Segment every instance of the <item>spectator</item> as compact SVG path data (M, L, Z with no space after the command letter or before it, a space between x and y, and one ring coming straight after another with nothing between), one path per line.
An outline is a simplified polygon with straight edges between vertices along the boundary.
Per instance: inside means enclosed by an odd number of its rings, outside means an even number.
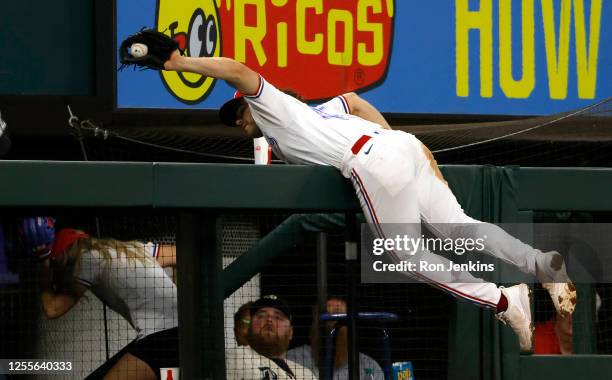
M555 314L549 321L536 323L535 328L535 354L556 354L569 355L573 354L573 324L571 316L564 318L557 314Z
M534 291L535 304L537 305L537 312L535 313L534 336L534 354L557 354L568 355L573 354L573 323L572 316L563 317L555 312L553 304L541 288L536 287Z
M178 367L177 295L176 286L162 268L175 265L175 245L162 245L94 238L82 231L71 229L61 229L56 235L52 229L52 224L30 223L34 229L25 229L26 239L34 240L32 246L39 251L39 268L41 276L41 300L45 314L51 319L59 318L71 310L88 290L128 321L137 333L137 338L90 375L88 379L105 379L126 378L142 380L159 379L161 367ZM35 236L53 236L49 255L47 246L38 244Z
M239 346L248 346L248 342L247 338L250 324L251 321L250 310L253 305L253 302L247 302L240 307L234 315L234 336L238 347Z
M236 379L316 379L315 375L308 369L294 362L287 359L287 351L293 335L293 328L291 322L291 313L287 303L272 295L261 298L254 303L250 309L251 322L248 331L248 338L249 346L243 346L229 352L226 358L226 374L228 380Z
M319 316L315 306L313 316L313 321L311 326L310 337L311 345L303 345L290 350L287 355L289 359L296 362L309 369L313 372L318 375L320 366L319 359L319 355L322 340L319 334ZM349 378L348 359L348 331L346 326L339 329L336 336L333 380L344 380ZM360 379L366 379L370 369L374 379L384 380L384 374L381 368L374 359L363 353L359 353ZM332 314L346 314L347 310L346 302L342 299L333 297L326 302L326 312ZM326 322L326 334L330 331L335 322Z

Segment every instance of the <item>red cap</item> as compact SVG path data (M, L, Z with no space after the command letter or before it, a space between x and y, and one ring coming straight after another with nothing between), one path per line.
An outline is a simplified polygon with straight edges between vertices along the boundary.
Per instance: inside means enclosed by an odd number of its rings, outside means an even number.
M54 259L58 257L64 253L72 244L79 240L83 238L87 238L90 236L82 231L68 228L64 228L57 232L55 238L51 251L51 258Z

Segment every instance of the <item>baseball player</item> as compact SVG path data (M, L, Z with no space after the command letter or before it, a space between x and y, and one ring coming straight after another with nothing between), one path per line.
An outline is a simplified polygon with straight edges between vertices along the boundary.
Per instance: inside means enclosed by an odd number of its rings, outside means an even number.
M572 314L576 301L576 291L566 273L563 257L556 252L543 253L510 236L497 226L476 221L465 214L442 177L431 154L416 137L408 133L391 130L381 114L371 105L353 93L341 95L322 105L314 108L280 91L256 72L239 62L225 57L185 57L175 47L171 52L168 47L176 46L175 42L159 44L158 32L154 31L155 38L148 38L149 30L130 37L121 44L120 53L122 63L144 65L151 68L182 72L190 72L224 80L237 90L237 95L220 109L220 117L224 123L241 128L250 137L265 137L278 158L289 163L333 166L352 181L366 217L379 237L384 238L388 235L387 226L392 223L419 225L421 219L430 224L465 224L465 228L437 231L442 235L478 238L487 235L485 250L490 254L515 265L523 271L536 276L550 293L557 310L561 315ZM473 278L469 273L431 272L426 273L415 271L410 274L458 297L495 310L499 320L509 324L518 336L522 351L531 351L533 338L530 305L530 290L526 284L505 288ZM148 55L131 56L128 50L129 43L148 41L158 46L150 47ZM448 260L422 250L419 257L427 261L446 264ZM390 255L398 260L407 259L392 250ZM415 236L420 236L420 231L413 231Z
M91 237L82 231L71 229L61 229L56 234L48 223L30 223L31 219L39 220L43 218L29 218L24 221L24 233L33 253L41 259L40 266L46 273L51 283L42 284L41 299L45 315L51 319L59 318L74 306L88 289L116 312L124 317L137 332L136 339L88 377L88 379L125 378L129 372L129 377L135 379L160 379L160 367L178 367L177 294L176 287L162 267L175 265L175 247L171 245L143 244L139 242L125 242L112 239L99 239Z
M253 303L250 309L251 320L248 332L248 346L242 346L228 352L226 356L226 376L228 380L253 379L271 380L290 379L310 380L318 378L310 370L295 362L287 359L287 351L293 335L293 328L291 322L291 313L287 303L273 295L269 295L261 298Z

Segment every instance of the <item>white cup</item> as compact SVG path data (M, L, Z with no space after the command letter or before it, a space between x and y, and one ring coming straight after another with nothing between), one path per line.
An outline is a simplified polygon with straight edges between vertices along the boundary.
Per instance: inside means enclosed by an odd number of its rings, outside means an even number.
M171 367L173 368L160 368L160 372L161 380L179 380L179 368L175 367Z
M253 139L254 145L254 154L255 164L262 165L269 165L271 162L271 149L265 137L261 137Z

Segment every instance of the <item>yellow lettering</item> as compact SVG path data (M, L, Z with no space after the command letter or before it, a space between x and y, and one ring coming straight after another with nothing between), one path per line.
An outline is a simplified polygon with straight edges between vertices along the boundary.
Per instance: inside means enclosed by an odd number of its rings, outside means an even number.
M595 97L596 89L597 67L600 27L602 0L592 0L591 4L589 36L588 51L586 42L584 8L583 0L574 0L574 9L576 48L577 71L578 93L578 97L582 99L591 99Z
M394 17L394 0L386 0L387 15L391 18Z
M553 3L552 0L542 0L542 13L544 28L545 46L548 76L549 80L549 91L551 99L565 99L567 95L569 48L569 42L571 7L571 0L561 0L561 10L559 32L559 49L557 54L557 40L555 28Z
M468 0L456 0L456 90L457 96L465 97L469 96L469 31L472 29L478 29L480 33L480 95L487 98L492 96L493 85L492 68L492 0L480 0L480 11L469 11Z
M352 62L353 46L353 20L351 12L343 10L333 9L328 14L327 30L328 40L328 61L330 64L344 66L350 66ZM336 23L340 23L344 25L344 51L338 51L336 44Z
M235 9L234 14L235 31L234 32L235 58L237 61L246 62L246 47L247 41L250 41L256 55L259 65L263 66L267 60L263 47L262 42L267 32L267 25L266 18L265 3L257 0L234 0ZM253 5L256 7L257 21L256 26L252 27L246 25L245 18L245 9L246 5Z
M316 33L313 40L310 41L306 39L306 9L311 8L315 10L315 14L321 14L323 11L323 5L322 0L298 0L296 4L296 27L297 47L298 53L316 55L323 51L323 35L320 33Z
M357 23L357 27L359 31L366 31L372 33L373 45L373 51L367 51L366 44L362 42L358 43L357 52L357 59L360 64L366 66L374 66L380 63L383 58L383 26L379 23L368 23L367 16L367 9L372 7L374 15L382 12L382 7L381 0L361 0L358 2Z
M535 62L534 39L534 4L533 0L522 0L522 77L519 81L514 79L512 73L513 66L512 61L512 0L500 0L499 5L499 30L500 46L499 57L500 85L505 95L509 98L527 98L532 92L535 86Z
M277 61L278 67L287 67L287 23L283 22L279 22L277 26Z

